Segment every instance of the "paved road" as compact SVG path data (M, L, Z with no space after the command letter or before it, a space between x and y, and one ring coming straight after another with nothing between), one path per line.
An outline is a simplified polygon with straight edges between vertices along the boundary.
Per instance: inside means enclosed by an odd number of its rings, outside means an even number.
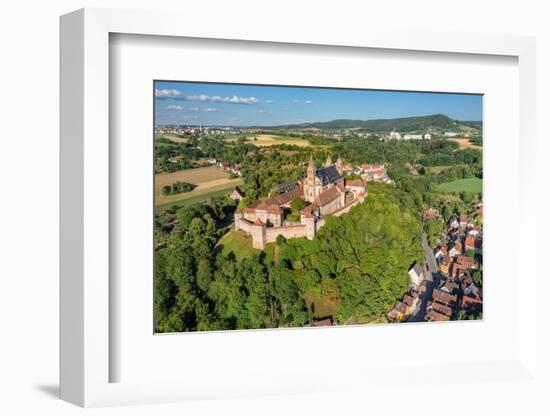
M429 246L426 234L423 231L422 236L422 244L425 254L426 265L428 269L428 271L433 273L437 273L438 269L437 263L431 247Z
M422 244L424 251L426 268L425 272L426 280L424 284L426 285L426 289L421 299L421 303L416 313L410 316L407 322L423 322L426 311L427 302L431 300L434 288L438 287L441 278L432 248L429 246L426 235L423 231L422 236Z

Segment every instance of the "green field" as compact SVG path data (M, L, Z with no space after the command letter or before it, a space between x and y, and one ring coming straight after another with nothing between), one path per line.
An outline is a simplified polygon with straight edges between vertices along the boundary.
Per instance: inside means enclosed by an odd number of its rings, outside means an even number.
M218 243L218 247L220 247L224 255L228 255L231 251L234 253L237 259L243 259L250 258L254 253L258 253L262 250L254 249L252 247L252 241L251 237L241 230L236 230L232 229L221 238Z
M467 178L444 183L437 185L436 189L441 192L447 193L458 192L482 193L482 180L478 178Z
M440 173L447 169L457 166L462 166L466 167L468 165L461 164L457 164L457 165L437 166L426 166L426 169L433 173L439 174Z

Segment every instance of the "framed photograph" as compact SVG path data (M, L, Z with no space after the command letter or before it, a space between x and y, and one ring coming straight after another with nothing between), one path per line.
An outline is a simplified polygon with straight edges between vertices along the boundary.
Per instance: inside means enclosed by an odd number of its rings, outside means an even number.
M286 394L431 389L431 377L452 373L454 383L536 383L536 322L528 316L535 304L537 274L529 247L534 238L536 218L526 214L535 197L525 168L534 166L535 114L534 39L523 37L451 33L343 32L328 38L321 27L304 34L295 28L282 33L270 25L246 36L234 35L229 26L206 29L193 22L183 28L173 14L86 9L61 17L61 397L82 407ZM514 251L507 231L511 221L523 232L514 235ZM406 372L424 375L394 383Z

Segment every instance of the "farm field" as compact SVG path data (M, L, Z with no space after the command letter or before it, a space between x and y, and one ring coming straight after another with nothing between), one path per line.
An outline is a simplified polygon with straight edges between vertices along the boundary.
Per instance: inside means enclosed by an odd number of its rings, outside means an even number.
M248 139L248 142L258 147L265 147L282 144L296 145L297 146L306 147L311 146L310 142L304 139L285 136L281 136L268 134L260 134L252 137ZM256 140L253 138L256 137Z
M482 180L478 178L467 178L444 183L437 185L436 189L441 192L463 192L482 193Z
M459 149L461 150L465 148L478 149L478 150L482 149L482 147L474 144L469 141L469 139L465 138L452 138L447 140L455 142L459 144Z
M262 251L252 248L252 239L244 231L232 229L220 239L217 246L221 248L223 254L227 255L232 251L235 255L238 260L249 258L255 253L259 253Z
M183 170L170 173L163 173L155 175L155 206L158 208L166 207L174 204L179 206L190 205L201 202L215 196L222 195L243 182L242 178L230 179L227 173L215 166ZM190 183L198 186L194 190L190 192L171 195L162 195L161 190L164 185L171 185L177 181Z

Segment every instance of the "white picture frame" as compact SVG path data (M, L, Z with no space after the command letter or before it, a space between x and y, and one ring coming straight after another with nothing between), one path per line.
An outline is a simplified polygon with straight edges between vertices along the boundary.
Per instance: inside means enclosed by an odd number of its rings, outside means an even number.
M306 32L294 27L280 32L278 25L267 24L245 35L235 33L230 23L206 28L197 21L187 19L185 25L178 24L185 17L169 13L136 12L100 9L83 9L61 17L61 301L60 320L61 398L83 407L180 401L213 398L250 397L265 395L339 391L353 389L374 389L379 382L386 383L400 374L401 368L365 368L333 370L330 376L344 381L329 386L315 375L304 373L283 373L241 384L228 385L224 377L218 383L205 379L192 379L177 381L155 381L134 383L110 382L110 364L116 359L109 347L110 270L109 235L110 220L109 195L110 182L109 135L109 36L114 33L195 38L202 38L312 45L331 45L335 47L374 48L391 50L427 51L445 54L502 55L518 58L519 72L519 168L518 176L520 200L515 213L523 231L518 242L518 261L522 263L522 285L518 287L517 304L513 317L518 326L516 354L505 360L458 364L451 361L426 368L432 374L443 374L448 371L463 371L476 382L502 380L537 383L540 377L536 370L537 323L530 313L536 306L536 269L529 243L535 241L536 219L528 209L536 203L534 189L527 172L536 165L535 44L534 38L485 34L382 31L378 30L344 31L329 35L323 28L313 26ZM509 272L519 274L517 264ZM426 378L419 383L430 383Z

